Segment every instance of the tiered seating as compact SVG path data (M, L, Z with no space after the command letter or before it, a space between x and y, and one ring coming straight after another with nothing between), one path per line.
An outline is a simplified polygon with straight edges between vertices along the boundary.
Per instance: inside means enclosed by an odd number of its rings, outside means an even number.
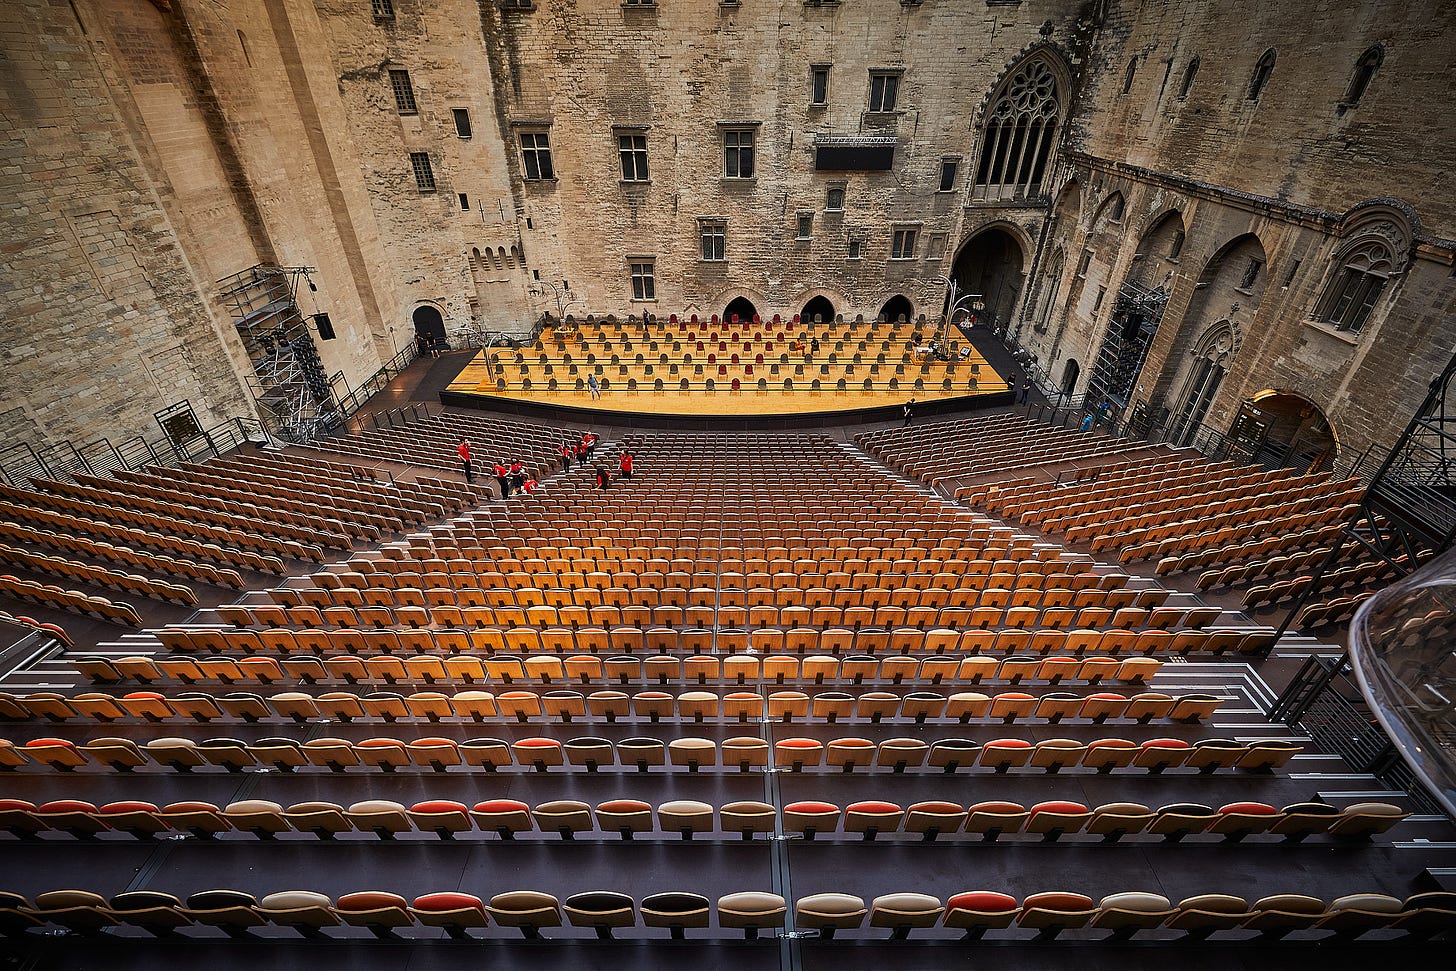
M518 459L539 479L556 467L559 445L581 441L581 430L565 431L516 419L494 416L489 417L457 412L445 412L427 419L400 426L369 429L355 434L327 439L320 445L336 452L457 472L461 469L456 449L462 438L469 441L477 464L487 467L500 459L508 462Z
M378 508L413 530L425 506L456 517L365 552L331 552L281 584L152 632L126 634L47 662L45 681L0 693L0 841L8 864L0 895L0 931L27 945L54 927L135 939L160 931L198 942L224 935L404 940L622 937L632 942L792 935L782 947L858 968L867 958L852 943L893 938L946 948L963 939L1171 940L1179 933L1230 941L1426 937L1456 928L1451 895L1412 895L1411 867L1436 855L1391 847L1391 841L1446 837L1396 795L1366 786L1299 734L1256 715L1247 662L1272 642L1269 629L909 487L823 436L671 434L629 435L637 476L599 491L580 468L517 500L478 505L442 484ZM269 476L322 490L301 461L264 454L254 472ZM941 854L973 852L997 891L968 890L967 868ZM746 967L779 960L777 948L739 945ZM905 943L907 961L951 965L969 954L926 955ZM46 937L57 955L77 942Z
M591 318L541 334L529 350L491 352L490 365L497 392L584 391L588 375L596 375L602 391L859 391L971 393L988 390L1005 390L1005 384L974 353L961 360L959 345L950 346L951 361L928 360L920 348L931 332L923 322L851 321L801 322L796 315L792 320L719 321L673 316L665 320Z
M871 431L856 436L856 443L895 470L934 487L944 485L959 499L973 494L977 490L963 481L985 476L1000 475L1045 464L1068 462L1146 449L1142 443L1045 425L1015 414L1000 414Z

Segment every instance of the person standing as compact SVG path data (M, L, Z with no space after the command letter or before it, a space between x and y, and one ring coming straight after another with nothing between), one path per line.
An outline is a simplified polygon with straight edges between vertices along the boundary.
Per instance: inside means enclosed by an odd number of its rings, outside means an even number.
M584 440L575 445L575 453L578 466L585 466L588 456L588 447Z
M1027 403L1032 386L1032 381L1029 375L1022 379L1018 400L1019 403Z
M621 455L619 460L620 478L627 480L632 479L633 465L633 457L632 453L624 451Z
M902 406L903 422L902 427L910 425L913 420L916 401L913 397Z
M517 458L510 466L511 482L512 489L519 492L523 487L526 476L523 462Z
M507 498L510 493L510 489L509 470L507 466L498 460L493 467L493 472L497 480L500 491L500 495L502 499Z
M600 398L600 385L595 374L590 374L587 380L587 387L590 394L590 398L594 400Z
M473 483L471 460L471 452L468 441L461 438L457 451L462 463L464 475L468 484Z
M1017 391L1020 379L1020 375L1016 372L1011 372L1007 378L1007 390L1014 395Z

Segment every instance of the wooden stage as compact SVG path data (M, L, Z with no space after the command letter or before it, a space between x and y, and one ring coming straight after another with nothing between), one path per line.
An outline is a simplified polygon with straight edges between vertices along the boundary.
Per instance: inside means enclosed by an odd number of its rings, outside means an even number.
M484 352L475 356L441 394L441 400L449 405L536 414L559 413L598 413L607 421L627 416L648 416L659 419L795 419L882 420L899 417L902 404L914 397L917 415L1004 405L1014 398L1004 376L996 372L977 353L965 364L978 363L979 376L975 392L960 387L949 391L938 385L915 391L912 380L893 390L879 383L874 389L824 390L744 387L736 391L723 383L710 391L701 381L688 390L625 389L625 382L613 383L593 401L589 392L564 385L554 391L540 385L525 389L517 384L501 389Z

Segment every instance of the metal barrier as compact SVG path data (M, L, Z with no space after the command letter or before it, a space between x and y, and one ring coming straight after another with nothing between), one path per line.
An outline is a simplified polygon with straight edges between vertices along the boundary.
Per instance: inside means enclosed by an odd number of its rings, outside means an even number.
M117 470L130 470L159 465L175 465L221 455L250 441L264 442L281 437L276 429L269 429L256 419L239 417L228 420L178 443L166 438L151 440L138 436L117 445L103 438L77 446L68 441L36 449L28 443L19 443L0 451L0 479L12 485L25 486L33 477L74 482L77 475L102 476Z

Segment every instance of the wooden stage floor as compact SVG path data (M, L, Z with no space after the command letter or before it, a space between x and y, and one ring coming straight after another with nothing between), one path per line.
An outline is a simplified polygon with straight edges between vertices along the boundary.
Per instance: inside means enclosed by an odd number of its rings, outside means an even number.
M472 360L445 389L448 393L478 399L480 406L487 407L500 402L521 402L548 407L592 410L608 414L643 414L690 417L735 416L800 416L834 414L886 408L897 408L913 396L918 403L962 402L968 405L980 398L1002 398L1010 390L1005 377L992 369L977 353L968 361L978 363L981 377L976 391L902 388L894 390L794 390L745 388L736 392L724 386L712 391L697 387L691 390L628 390L611 387L593 401L588 391L565 388L554 391L543 389L524 390L515 386L499 391L483 351Z

